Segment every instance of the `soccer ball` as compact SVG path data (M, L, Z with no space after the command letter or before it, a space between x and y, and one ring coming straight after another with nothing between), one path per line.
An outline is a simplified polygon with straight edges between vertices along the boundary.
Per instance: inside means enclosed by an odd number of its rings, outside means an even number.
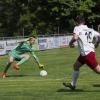
M45 70L41 70L40 72L40 76L47 76L47 72Z

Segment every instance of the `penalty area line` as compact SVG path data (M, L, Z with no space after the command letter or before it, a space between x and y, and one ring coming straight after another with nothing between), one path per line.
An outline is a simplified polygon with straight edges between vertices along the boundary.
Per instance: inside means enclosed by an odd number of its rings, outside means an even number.
M24 80L23 79L21 80L16 80L8 79L10 80L6 79L8 80L3 79L1 80L0 81L1 82L9 81L8 82L10 81L21 82L27 82L25 81L30 82L42 82L55 81L60 81L66 79L66 77L62 77L64 78L60 78L54 79L53 78L47 79L49 78L41 79L32 79L26 80L28 79ZM67 77L67 79L68 79L68 78Z

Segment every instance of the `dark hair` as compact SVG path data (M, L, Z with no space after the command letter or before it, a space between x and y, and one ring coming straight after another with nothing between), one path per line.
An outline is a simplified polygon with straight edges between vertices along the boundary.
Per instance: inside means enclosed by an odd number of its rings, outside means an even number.
M79 16L76 17L76 21L78 24L85 23L85 18L84 17L79 15Z

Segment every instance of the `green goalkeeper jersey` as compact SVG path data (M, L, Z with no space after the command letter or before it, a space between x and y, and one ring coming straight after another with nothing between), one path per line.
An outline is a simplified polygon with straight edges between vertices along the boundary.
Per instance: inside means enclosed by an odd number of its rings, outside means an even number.
M25 42L24 43L20 43L16 48L11 51L14 52L15 52L20 55L23 54L24 54L28 52L34 52L34 48L33 50L32 45L28 44L30 43Z
M34 50L32 47L32 45L30 45L30 44L26 42L23 42L21 43L14 49L9 52L9 55L15 58L21 59L21 55L29 52L31 53L33 57L39 65L40 63L38 57L35 55Z
M24 42L25 43L20 43L16 48L10 51L10 53L14 54L12 53L20 55L24 54L28 52L34 52L34 49L31 47L33 46L28 43Z

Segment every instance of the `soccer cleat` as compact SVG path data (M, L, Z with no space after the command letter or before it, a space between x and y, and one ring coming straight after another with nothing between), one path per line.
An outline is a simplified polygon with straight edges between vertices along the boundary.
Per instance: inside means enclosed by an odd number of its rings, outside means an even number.
M6 76L6 72L2 72L2 78L5 78Z
M19 65L16 64L12 65L14 66L14 69L19 70Z
M76 87L71 85L71 83L64 83L62 84L66 87L68 87L72 90L75 90Z

